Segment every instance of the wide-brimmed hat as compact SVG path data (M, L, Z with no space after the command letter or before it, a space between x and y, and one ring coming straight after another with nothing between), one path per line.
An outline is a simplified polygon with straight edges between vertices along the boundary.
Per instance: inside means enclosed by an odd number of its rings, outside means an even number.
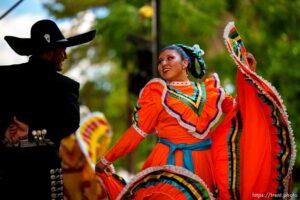
M31 30L31 38L20 38L12 36L5 36L4 38L12 49L19 55L31 55L43 52L49 50L51 50L62 47L69 47L79 45L91 41L95 36L97 31L93 30L82 34L67 38L66 39L54 21L46 19L45 20L41 20L32 25Z

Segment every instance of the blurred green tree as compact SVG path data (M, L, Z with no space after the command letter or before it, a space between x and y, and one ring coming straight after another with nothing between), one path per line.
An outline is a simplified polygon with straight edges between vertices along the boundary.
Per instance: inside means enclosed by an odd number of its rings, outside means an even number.
M174 43L183 43L191 45L197 42L206 53L204 57L208 67L208 72L218 72L224 85L234 85L236 68L225 47L222 36L225 25L231 20L235 22L248 50L254 54L258 62L257 73L271 82L282 96L283 101L287 108L292 126L296 134L300 131L300 105L297 101L300 96L300 88L297 84L300 79L300 71L298 67L300 60L300 35L298 29L300 22L300 0L289 1L281 0L228 0L224 1L220 0L207 1L201 0L162 0L161 5L160 20L161 24L160 37L161 45L166 45ZM114 129L114 140L118 138L129 125L128 116L136 99L136 95L131 94L128 90L130 73L143 70L138 56L137 52L151 49L151 19L142 15L140 9L145 5L150 5L151 1L129 0L100 1L96 0L83 1L55 0L46 5L51 13L59 19L72 18L80 18L80 13L90 10L94 12L98 9L107 11L107 15L98 16L94 24L98 31L97 38L93 44L83 49L75 49L71 53L73 63L69 66L73 65L80 59L87 57L91 59L93 63L103 63L109 61L115 63L112 72L106 75L105 80L111 84L110 90L103 92L101 87L96 87L96 82L90 82L81 89L81 96L91 108L102 111L106 114ZM152 145L145 142L139 148L133 159L140 166ZM300 159L296 160L295 173L300 170ZM294 182L298 184L300 180L296 177ZM99 77L98 81L103 80L105 77ZM295 138L299 146L299 138ZM148 62L143 65L148 67Z

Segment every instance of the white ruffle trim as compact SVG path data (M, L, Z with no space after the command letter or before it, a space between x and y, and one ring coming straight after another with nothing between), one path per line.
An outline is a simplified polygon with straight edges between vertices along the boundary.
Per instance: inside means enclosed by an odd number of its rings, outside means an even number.
M152 172L162 170L169 170L179 174L181 174L193 179L200 183L208 192L209 196L210 194L210 199L214 200L213 194L212 194L207 185L200 177L186 169L182 167L171 165L162 165L164 166L150 167L145 169L134 176L130 181L123 189L120 193L117 198L117 200L120 200L122 197L133 184L142 177Z
M257 85L258 89L277 107L282 114L285 121L288 126L289 136L291 143L292 152L291 155L291 159L287 175L286 176L283 181L285 187L284 192L288 194L288 189L289 179L291 178L292 172L295 162L297 150L296 149L296 145L293 132L290 121L288 120L288 116L286 108L283 103L283 101L281 97L274 86L266 80L260 76L256 74L257 73L251 70L250 70L248 66L243 65L238 59L235 54L231 53L230 54L231 56L243 74L247 76L255 85ZM262 81L262 82L268 86L275 95L280 104L279 106L276 101L261 88L258 85L251 77L250 75L251 75ZM223 36L225 41L225 44L229 52L233 52L227 41L228 39L228 35L231 28L235 26L233 22L229 22L226 27L225 27ZM245 67L247 71L241 67L241 66ZM282 106L283 110L281 108Z
M134 124L132 124L132 127L143 137L145 138L149 135L143 131L137 126Z
M175 81L167 82L167 85L176 86L186 86L191 85L191 83L188 79L188 81Z
M222 103L225 98L225 93L224 89L220 88L220 81L217 73L215 73L211 76L213 76L216 82L216 88L219 88L220 96L220 98L217 105L218 111L217 115L214 120L210 122L207 129L202 133L200 134L196 132L196 127L184 122L181 118L180 115L177 114L170 109L168 107L164 102L164 99L166 95L167 91L167 86L166 82L161 79L157 78L151 80L149 83L156 82L160 83L164 87L161 98L161 102L165 109L168 114L173 117L178 121L179 125L188 130L189 133L196 138L201 139L205 138L208 134L210 130L219 120L222 114L222 110L221 107Z
M111 164L111 162L107 161L107 159L103 156L101 156L100 161L101 163L107 166Z

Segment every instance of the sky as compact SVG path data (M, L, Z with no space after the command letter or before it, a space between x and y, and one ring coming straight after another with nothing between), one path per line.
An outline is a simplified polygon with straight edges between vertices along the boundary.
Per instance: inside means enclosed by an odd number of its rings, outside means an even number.
M30 38L30 29L32 24L37 21L41 19L47 18L49 17L47 11L42 7L41 0L23 0L19 5L3 18L0 21L0 65L12 64L16 63L20 63L28 60L27 56L20 56L13 51L8 45L4 39L4 36L8 35L25 38ZM0 17L17 2L20 0L0 0Z
M58 25L63 33L68 31L73 23L76 23L76 17L72 19L68 20L56 20L50 15L49 15L47 10L43 8L42 3L51 0L23 0L19 5L3 18L0 21L0 65L3 65L23 61L27 61L27 57L17 55L8 45L4 39L4 36L9 35L18 37L23 38L30 38L30 30L32 25L37 21L45 18L54 20ZM84 23L81 23L78 29L78 33L82 33L90 30L91 25L94 19L96 14L99 16L99 14L91 11L84 15ZM0 17L17 2L20 0L0 0ZM101 13L105 15L103 8ZM64 37L67 37L66 33Z
M31 27L36 21L47 18L56 21L58 25L63 33L67 32L72 24L76 22L76 17L68 21L69 20L58 21L52 18L48 13L42 6L42 2L48 1L50 0L23 0L19 5L3 18L0 21L0 65L7 65L21 63L28 61L28 56L21 56L15 53L9 46L3 38L8 35L23 38L30 38L30 31ZM88 65L91 72L87 74L96 74L89 63L87 58L86 59L76 65L73 70L69 71L67 75L70 77L75 79L81 83L84 83L87 79L91 78L90 76L84 77L81 76L83 70L85 72ZM100 8L98 12L93 11L87 13L84 17L84 23L81 23L79 28L77 31L81 33L85 32L89 30L94 19L95 19L95 15L104 17L107 15L107 11ZM20 0L0 0L0 17L17 2ZM103 67L101 70L107 73L106 67ZM94 70L100 70L98 66L94 66ZM67 52L72 49L68 47ZM67 37L65 33L65 37Z

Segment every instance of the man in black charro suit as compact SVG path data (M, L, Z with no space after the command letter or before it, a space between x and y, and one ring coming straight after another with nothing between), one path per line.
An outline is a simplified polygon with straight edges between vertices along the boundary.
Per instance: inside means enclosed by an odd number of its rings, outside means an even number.
M5 39L12 49L18 54L30 56L27 63L4 66L0 66L0 142L0 199L37 199L41 200L54 199L63 199L63 184L60 164L61 160L58 156L58 150L61 140L65 137L75 132L79 125L79 105L78 101L79 91L79 83L59 73L62 68L62 62L67 58L66 51L66 47L82 44L91 41L95 36L95 30L69 38L65 38L55 23L50 20L40 20L31 27L31 38L19 38L11 36L6 36Z

